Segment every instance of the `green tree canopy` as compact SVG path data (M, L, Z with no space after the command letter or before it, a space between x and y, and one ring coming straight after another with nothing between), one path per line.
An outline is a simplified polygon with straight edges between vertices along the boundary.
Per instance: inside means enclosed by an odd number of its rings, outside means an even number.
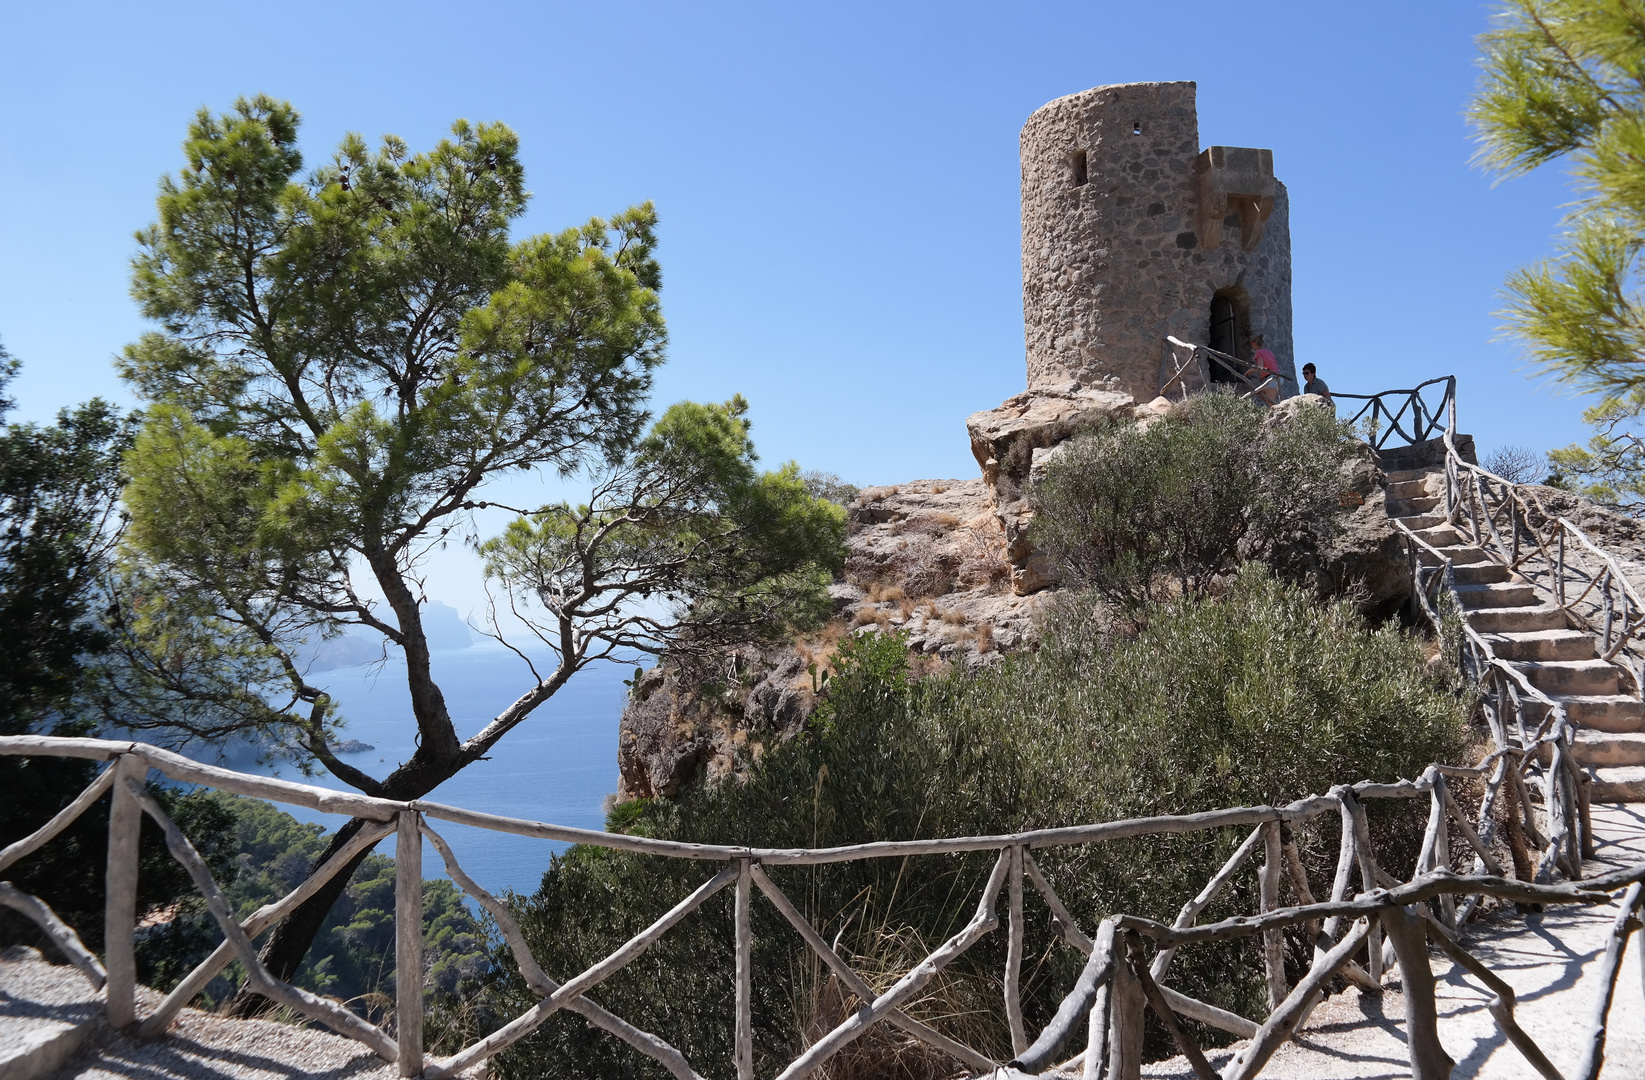
M758 474L742 406L675 406L647 431L651 375L665 356L653 209L649 203L548 236L510 237L528 199L516 135L503 125L460 122L431 150L416 154L390 135L374 150L350 134L327 163L304 177L291 105L258 96L219 116L203 109L189 127L183 171L160 182L158 222L139 234L132 293L158 327L125 350L121 374L150 403L128 462L130 520L118 623L133 674L111 682L111 702L129 723L208 739L251 728L271 734L365 793L416 798L481 757L586 665L618 651L780 634L820 612L828 572L842 557L843 513L806 494L795 470ZM472 738L459 739L440 689L422 622L421 560L449 538L480 544L474 517L488 480L523 471L593 479L589 506L518 507L519 520L484 548L490 572L530 604L516 604L554 659L522 680L522 696ZM379 778L341 761L326 746L338 720L330 696L308 680L297 652L307 640L363 625L404 651L418 747L411 759ZM271 965L289 975L301 953Z
M93 692L110 638L99 622L109 555L117 537L122 452L129 441L131 420L97 399L59 413L54 423L0 425L0 735L38 734L83 735L97 730ZM101 947L108 796L84 813L46 846L5 871L6 877L24 891L40 897L95 948ZM0 848L28 836L71 803L95 777L98 763L76 759L0 757ZM196 895L186 875L165 850L156 829L146 826L141 834L138 908L143 914L189 907ZM209 863L222 867L225 821L197 799L157 789L168 810L189 829ZM0 940L33 942L54 949L28 920L10 911L0 911ZM0 418L13 406L2 394L19 367L0 347Z

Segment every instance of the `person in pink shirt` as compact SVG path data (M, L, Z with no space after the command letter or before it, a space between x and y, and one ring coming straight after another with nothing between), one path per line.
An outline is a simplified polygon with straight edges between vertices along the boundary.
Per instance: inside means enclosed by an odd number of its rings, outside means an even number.
M1264 347L1264 339L1262 335L1253 335L1250 340L1252 351L1252 366L1246 373L1246 377L1259 381L1268 381L1255 393L1270 405L1276 404L1278 399L1278 383L1279 371L1277 359L1273 353Z

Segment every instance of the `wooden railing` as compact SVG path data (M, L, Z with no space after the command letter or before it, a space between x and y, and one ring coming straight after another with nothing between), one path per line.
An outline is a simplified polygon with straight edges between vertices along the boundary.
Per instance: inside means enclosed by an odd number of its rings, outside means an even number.
M1448 437L1444 475L1443 512L1446 522L1496 560L1537 587L1564 611L1571 626L1595 634L1601 658L1617 666L1635 695L1640 695L1642 658L1638 651L1639 633L1645 626L1645 604L1614 555L1602 548L1569 519L1548 510L1532 486L1513 483L1461 458Z
M1372 447L1381 451L1397 437L1401 445L1416 445L1439 437L1446 431L1455 431L1455 376L1446 376L1427 381L1411 389L1390 390L1370 395L1333 392L1333 399L1346 402L1363 401L1363 405L1347 419L1349 423L1364 426ZM1441 387L1439 400L1430 402L1424 392L1431 394L1435 387Z
M1175 371L1162 381L1160 395L1169 398L1174 389L1182 399L1198 387L1190 387L1189 375L1195 375L1209 382L1221 382L1232 385L1237 396L1269 404L1266 394L1271 392L1277 400L1281 389L1281 380L1294 383L1294 379L1279 373L1269 373L1259 380L1252 379L1246 372L1256 369L1250 362L1206 346L1183 341L1168 334L1165 339L1173 352ZM1202 374L1195 364L1202 360L1205 365Z
M1577 767L1570 751L1575 729L1563 704L1533 685L1521 670L1497 656L1490 642L1462 618L1453 560L1397 520L1393 523L1406 542L1413 581L1412 599L1443 641L1456 634L1459 669L1477 687L1491 737L1501 756L1487 785L1486 806L1496 802L1505 781L1510 785L1510 795L1521 805L1530 805L1525 776L1539 772L1549 827L1544 834L1528 814L1515 830L1510 845L1534 844L1541 852L1534 862L1533 880L1548 881L1556 866L1574 881L1581 878L1581 860L1592 853L1587 776ZM1489 841L1492 823L1482 820L1483 839Z
M104 960L100 964L40 900L0 885L0 901L29 915L105 991L110 1024L149 1036L163 1035L178 1012L230 959L239 959L256 991L374 1050L404 1076L449 1077L474 1067L530 1033L558 1009L571 1009L685 1080L701 1079L677 1048L600 1007L588 995L721 889L734 888L735 1072L740 1080L753 1077L751 903L758 890L859 1001L857 1010L781 1069L778 1080L800 1080L875 1025L891 1023L980 1073L1002 1064L902 1011L941 970L999 925L998 895L1006 893L1004 999L1016 1070L1046 1071L1083 1030L1086 1047L1075 1057L1086 1079L1135 1080L1140 1074L1145 1008L1161 1018L1201 1078L1217 1077L1179 1021L1184 1016L1251 1041L1221 1072L1222 1080L1256 1076L1317 1005L1328 981L1339 975L1375 990L1386 967L1397 962L1403 973L1413 1076L1442 1076L1449 1067L1438 1039L1428 948L1431 942L1495 995L1490 1008L1508 1039L1548 1078L1563 1076L1514 1021L1512 990L1459 943L1467 917L1483 896L1534 904L1596 905L1627 889L1607 956L1609 988L1640 904L1645 863L1578 882L1553 883L1550 871L1512 878L1493 844L1497 802L1508 803L1509 832L1547 840L1544 862L1580 877L1583 846L1562 778L1563 723L1552 710L1532 737L1523 718L1491 721L1492 750L1472 767L1431 766L1413 781L1349 784L1281 807L1245 807L990 836L882 842L819 850L683 844L506 818L423 801L397 802L234 772L141 743L35 736L0 737L0 754L91 758L112 762L83 793L37 832L0 852L0 871L45 844L107 792L112 794ZM561 984L539 968L511 911L464 872L431 821L709 863L713 869L701 886L604 959ZM764 872L764 868L985 851L997 856L967 924L889 987L876 995ZM393 834L396 848L397 1008L393 1035L329 1000L273 978L258 960L253 940L365 849ZM198 852L143 787L151 769L169 779L367 820L366 827L291 894L241 920L230 909ZM538 1004L450 1057L426 1060L422 1041L421 838L438 850L453 880L493 916ZM1111 914L1089 935L1081 929L1036 862L1035 853L1071 846L1234 828L1252 831L1171 925L1131 915ZM141 1021L136 1015L133 949L139 815L156 820L224 933L224 943ZM1260 1023L1179 993L1167 985L1173 955L1197 944L1259 937L1270 1010ZM1020 1002L1025 881L1044 899L1062 942L1088 957L1050 1023L1030 1040ZM1415 867L1404 881L1385 870L1372 846L1364 805L1379 800L1426 800L1426 830ZM1329 814L1340 818L1341 845L1334 876L1318 902L1297 851L1292 830ZM1201 925L1198 917L1260 851L1257 913ZM1300 926L1314 943L1314 962L1300 982L1287 983L1282 934ZM1448 777L1482 779L1486 795L1473 821L1449 791ZM1608 989L1582 1067L1571 1076L1596 1077L1603 1051ZM1453 834L1477 856L1470 874L1452 871ZM1540 822L1524 780L1542 769L1545 820ZM1298 904L1280 906L1281 881L1289 882ZM1540 766L1538 749L1553 744L1553 764Z

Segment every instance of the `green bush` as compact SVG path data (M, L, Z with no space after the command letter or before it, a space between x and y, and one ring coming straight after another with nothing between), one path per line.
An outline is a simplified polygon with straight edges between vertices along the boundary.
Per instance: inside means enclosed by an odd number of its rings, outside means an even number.
M794 847L981 834L1288 800L1350 780L1404 777L1462 750L1463 704L1426 679L1420 647L1391 628L1369 629L1346 603L1321 604L1257 566L1239 573L1220 602L1191 596L1154 610L1134 639L1107 635L1091 594L1059 604L1039 653L1014 656L988 670L910 682L902 642L889 634L855 638L841 652L824 706L809 731L766 754L745 784L695 789L680 801L624 808L627 831L683 841ZM968 920L992 854L861 861L813 868L772 867L771 877L879 990ZM513 899L534 952L550 974L565 979L609 953L716 871L718 866L579 847L554 862L534 896ZM705 1075L723 1074L731 1058L732 1004L731 898L727 890L592 995L621 1016L674 1042ZM1227 833L1057 849L1035 855L1084 929L1117 910L1170 920L1244 837ZM772 1073L845 1013L837 990L770 904L754 900L756 1070ZM999 1007L1005 935L995 932L950 967L909 1010L1003 1060L1011 1055ZM575 1016L561 1015L497 1062L501 1078L662 1076L661 1071ZM1183 991L1254 1016L1264 1010L1260 963L1250 942L1183 951L1172 978ZM1051 947L1047 913L1030 889L1024 992L1029 1023L1044 1024L1076 975L1081 960L1071 949ZM938 1076L947 1065L913 1053L889 1030L854 1045L858 1060L833 1075ZM497 977L466 1019L478 1031L530 1007L510 960L499 957ZM1311 862L1333 861L1336 823L1300 837ZM1254 885L1247 874L1207 915L1254 909ZM1415 855L1406 836L1392 866Z
M1132 604L1160 596L1162 584L1199 595L1246 560L1261 560L1292 577L1340 526L1343 466L1359 451L1349 426L1324 409L1302 408L1283 421L1264 406L1223 393L1195 396L1144 428L1130 421L1108 421L1060 446L1028 494L1035 513L1031 537L1070 585L1098 588L1110 599Z

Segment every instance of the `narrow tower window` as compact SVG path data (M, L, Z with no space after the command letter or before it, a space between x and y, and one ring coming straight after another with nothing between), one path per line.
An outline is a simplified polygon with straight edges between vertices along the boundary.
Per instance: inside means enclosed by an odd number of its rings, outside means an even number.
M1133 135L1139 136L1142 134L1140 121L1134 122Z
M1084 149L1073 151L1069 158L1071 173L1071 181L1074 186L1082 186L1088 183L1087 153Z

